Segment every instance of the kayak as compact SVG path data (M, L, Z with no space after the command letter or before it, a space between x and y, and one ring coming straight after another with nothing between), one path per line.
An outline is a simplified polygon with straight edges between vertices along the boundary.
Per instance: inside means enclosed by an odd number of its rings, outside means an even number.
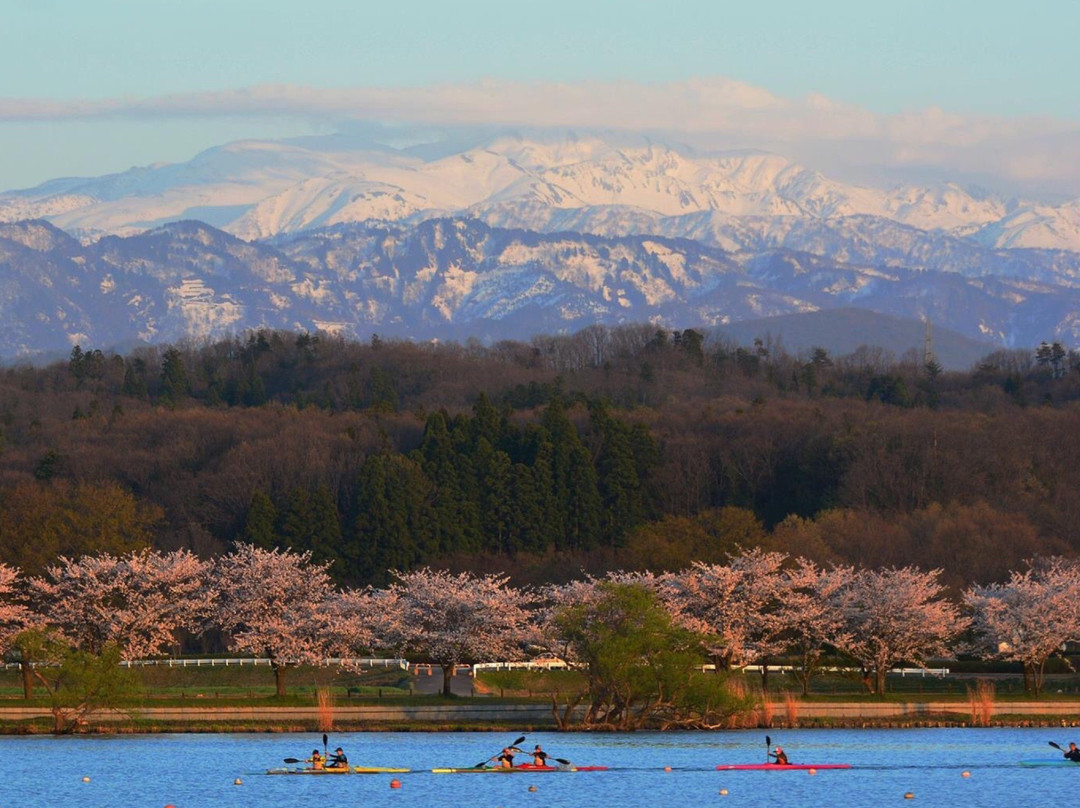
M354 766L350 768L328 768L322 769L300 768L279 768L267 770L267 774L280 775L326 775L355 773L359 774L404 773L411 771L407 768Z
M1080 763L1063 759L1039 759L1037 760L1023 760L1019 762L1019 766L1030 767L1073 767L1080 768Z
M568 772L591 771L605 771L609 768L605 766L538 766L531 764L523 764L510 768L485 766L481 767L455 768L437 768L430 770L434 773L500 773L504 774L536 772Z
M731 771L738 770L773 771L778 770L818 770L841 769L851 769L850 764L779 764L771 763L745 764L724 764L716 766L717 770Z

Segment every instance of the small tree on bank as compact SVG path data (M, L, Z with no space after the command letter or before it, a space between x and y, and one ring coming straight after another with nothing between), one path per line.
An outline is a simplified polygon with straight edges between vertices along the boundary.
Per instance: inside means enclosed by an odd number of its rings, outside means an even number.
M121 667L121 653L118 646L109 643L98 654L72 647L65 638L56 632L30 629L22 637L24 642L35 649L36 663L32 669L34 678L48 692L54 734L69 734L84 723L91 713L104 709L121 710L140 694L141 688L137 674L129 668Z
M704 728L720 726L735 707L724 677L702 675L700 670L702 637L678 625L652 589L641 584L593 581L593 591L573 590L581 597L578 603L557 608L548 627L569 657L587 676L589 705L583 719L586 726L630 730L648 726L670 727L685 726ZM576 701L563 710L562 725L567 725L572 716Z

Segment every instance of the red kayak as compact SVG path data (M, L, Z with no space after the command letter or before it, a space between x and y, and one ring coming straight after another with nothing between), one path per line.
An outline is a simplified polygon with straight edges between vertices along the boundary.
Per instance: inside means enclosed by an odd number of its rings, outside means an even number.
M568 766L540 766L526 763L512 767L517 770L542 772L549 771L603 771L608 770L608 766L580 766L572 764Z
M716 766L717 770L759 770L763 771L784 770L818 770L841 769L851 769L850 764L780 764L769 762L771 763L745 764L724 764Z

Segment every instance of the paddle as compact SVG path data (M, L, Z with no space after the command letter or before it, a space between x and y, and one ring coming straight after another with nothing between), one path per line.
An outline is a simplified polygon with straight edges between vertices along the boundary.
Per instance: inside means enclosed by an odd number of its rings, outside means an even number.
M766 763L770 762L769 759L770 755L771 739L767 734L765 737L766 749Z
M304 762L308 762L307 760L290 757L283 759L283 763L292 764ZM324 748L324 759L327 758L328 736L324 733L322 737Z
M1067 750L1065 750L1060 746L1056 743L1052 741L1048 741L1049 745L1063 752Z
M513 749L519 752L522 751L516 747L525 740L526 736L521 736L512 743L508 748ZM475 765L473 768L482 768L489 762L497 758L501 753L501 752Z

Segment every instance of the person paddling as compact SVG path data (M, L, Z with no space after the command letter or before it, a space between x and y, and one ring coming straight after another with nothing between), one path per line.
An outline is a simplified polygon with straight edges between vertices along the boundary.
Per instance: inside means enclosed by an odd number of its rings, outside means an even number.
M505 747L498 757L497 760L502 768L513 768L513 760L515 754L521 751L521 750L513 746Z
M532 753L533 761L533 765L538 766L547 766L547 761L548 755L544 752L539 744L536 744Z
M1068 750L1064 752L1064 757L1068 760L1075 762L1080 762L1080 748L1078 748L1076 743L1070 741Z
M769 753L769 757L775 758L774 764L778 765L789 765L789 761L787 756L781 746L777 746L773 752Z
M325 763L324 759L317 749L313 750L311 758L306 761L311 763L314 770L323 770Z
M349 763L346 755L341 747L335 748L335 754L327 759L326 768L331 769L349 769Z

